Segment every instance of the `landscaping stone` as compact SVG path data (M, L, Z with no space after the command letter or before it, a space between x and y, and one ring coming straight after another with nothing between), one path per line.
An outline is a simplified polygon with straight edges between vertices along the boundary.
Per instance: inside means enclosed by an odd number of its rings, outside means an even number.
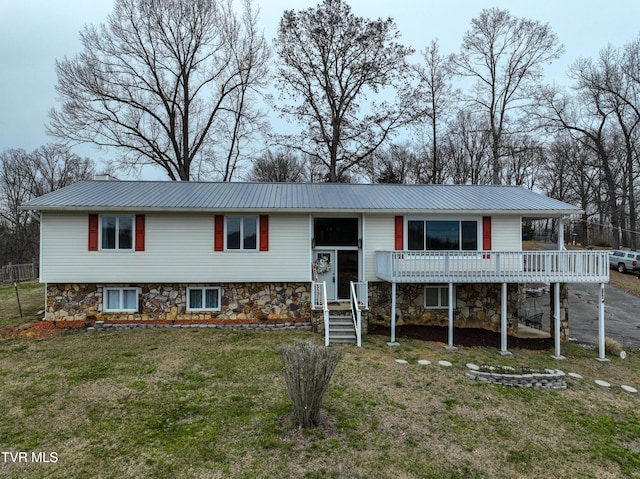
M565 372L558 370L547 370L543 373L519 374L494 372L499 368L493 368L493 371L485 371L469 369L464 375L471 379L494 384L525 388L542 388L559 390L566 389ZM503 366L502 370L506 369Z

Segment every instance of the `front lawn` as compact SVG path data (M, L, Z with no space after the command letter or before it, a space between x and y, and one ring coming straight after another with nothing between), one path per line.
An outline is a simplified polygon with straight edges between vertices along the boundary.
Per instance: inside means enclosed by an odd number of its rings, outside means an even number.
M304 338L322 339L313 333L232 331L205 329L144 329L105 333L69 332L58 338L42 340L0 339L0 476L27 478L263 478L510 478L514 477L553 478L563 477L600 478L640 477L640 396L621 390L622 383L640 388L640 352L631 352L625 360L614 358L606 365L592 359L598 355L571 344L562 344L567 361L553 361L550 351L514 351L514 357L499 357L495 348L461 348L457 353L446 352L442 343L403 339L399 348L386 347L387 337L366 337L363 348L346 346L324 400L325 418L318 429L304 432L291 427L286 417L290 409L277 348ZM584 379L567 378L567 391L517 389L474 382L464 376L466 363L558 368L582 374ZM610 389L596 385L594 379L610 381ZM437 365L438 359L451 361L451 367ZM418 365L419 358L432 361L430 365ZM27 460L12 460L24 452Z

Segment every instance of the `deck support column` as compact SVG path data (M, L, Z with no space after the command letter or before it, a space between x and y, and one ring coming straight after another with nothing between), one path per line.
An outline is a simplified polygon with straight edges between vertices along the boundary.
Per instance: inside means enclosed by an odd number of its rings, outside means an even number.
M554 331L555 353L552 357L557 360L562 360L567 359L561 355L561 331L560 308L560 283L555 283L554 292Z
M501 302L501 349L500 354L503 356L509 356L513 355L507 350L507 283L502 283Z
M453 289L454 285L450 282L448 286L448 344L446 348L449 351L457 351L458 348L453 345L454 318L453 315Z
M596 359L601 362L606 362L610 361L606 358L605 343L604 311L605 295L605 283L600 283L599 302L598 332L599 344L599 358Z
M396 320L396 301L397 285L395 281L391 283L391 337L390 342L387 343L387 346L399 346L399 344L396 340L395 336Z

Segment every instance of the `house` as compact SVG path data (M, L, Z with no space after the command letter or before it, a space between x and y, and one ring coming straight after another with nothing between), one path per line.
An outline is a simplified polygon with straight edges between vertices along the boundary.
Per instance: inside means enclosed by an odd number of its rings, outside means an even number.
M261 323L307 321L314 311L319 311L321 329L327 323L332 303L352 305L354 321L366 309L369 323L391 325L393 343L396 324L446 325L450 332L449 346L453 346L453 325L501 331L505 354L507 334L518 329L517 306L523 283L546 282L557 284L576 282L609 282L607 252L563 250L563 227L558 228L559 244L555 251L522 251L522 220L557 218L560 225L580 209L517 186L157 182L83 181L27 202L23 207L37 214L41 223L40 281L46 283L46 319L60 321L72 319L116 321L191 320ZM554 314L559 348L562 302L558 295ZM361 326L354 331L359 341Z

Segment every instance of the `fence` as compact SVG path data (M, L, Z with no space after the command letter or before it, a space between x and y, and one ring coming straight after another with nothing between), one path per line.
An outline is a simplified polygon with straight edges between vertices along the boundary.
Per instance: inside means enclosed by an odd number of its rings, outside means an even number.
M29 263L31 264L11 265L11 264L4 266L0 269L0 284L25 281L37 279L39 274L39 263Z

